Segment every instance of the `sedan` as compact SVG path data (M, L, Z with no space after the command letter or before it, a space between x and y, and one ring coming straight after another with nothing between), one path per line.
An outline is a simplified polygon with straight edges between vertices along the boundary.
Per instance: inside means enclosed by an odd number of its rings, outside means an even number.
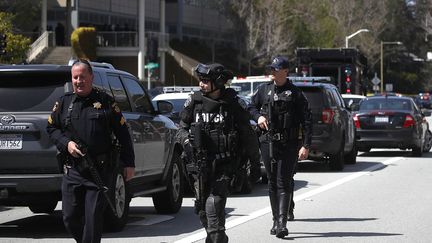
M430 135L428 123L424 117L432 114L428 111L422 112L414 102L412 98L407 97L389 96L375 96L365 98L360 104L359 110L354 117L354 121L356 128L356 137L357 145L360 151L368 151L372 148L390 148L411 149L414 156L421 157L423 152L429 151Z

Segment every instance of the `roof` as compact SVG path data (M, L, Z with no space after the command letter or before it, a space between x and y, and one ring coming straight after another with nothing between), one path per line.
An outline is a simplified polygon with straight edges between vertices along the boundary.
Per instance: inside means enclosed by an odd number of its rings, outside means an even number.
M193 93L165 93L157 95L152 99L152 101L165 100L182 99L186 99Z
M362 98L360 99L366 98L366 96L354 94L341 94L343 98Z

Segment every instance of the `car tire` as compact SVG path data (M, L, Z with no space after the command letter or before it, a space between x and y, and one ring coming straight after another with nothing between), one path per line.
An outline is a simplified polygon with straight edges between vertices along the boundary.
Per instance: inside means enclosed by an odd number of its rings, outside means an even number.
M352 148L349 152L349 153L344 156L344 160L346 164L355 164L356 162L357 155L358 153L358 149L357 149L355 141L353 142L353 146Z
M166 214L177 213L180 209L182 204L183 198L184 188L184 180L182 171L180 155L178 153L174 152L172 160L172 164L168 174L167 180L166 182L167 190L153 194L152 197L155 208L158 214Z
M46 201L48 202L35 203L28 206L30 210L34 213L44 213L49 214L53 213L57 205L58 201Z
M118 168L112 176L109 194L111 202L113 202L117 215L114 214L110 206L107 204L104 214L104 230L111 232L118 232L122 230L125 226L127 222L128 218L129 210L129 206L131 198L127 185L123 176L123 168Z
M342 139L342 142L338 152L335 154L329 156L329 164L330 170L335 171L342 171L344 168L344 163L345 165L344 158L344 145L345 147L344 139Z
M432 132L429 130L428 129L425 136L425 140L423 146L423 152L429 152L431 150L432 146Z

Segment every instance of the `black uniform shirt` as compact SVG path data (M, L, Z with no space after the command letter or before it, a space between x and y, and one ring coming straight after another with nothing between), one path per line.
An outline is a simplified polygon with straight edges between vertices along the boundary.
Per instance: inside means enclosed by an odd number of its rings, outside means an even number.
M303 136L303 146L309 148L311 143L312 135L312 115L309 107L308 102L302 91L291 82L289 80L282 86L275 86L274 92L278 95L284 92L288 92L292 96L293 102L293 122L292 127L295 128L302 126ZM251 99L251 102L248 107L248 110L255 121L257 122L259 117L263 115L268 119L267 114L264 114L263 110L263 106L270 102L270 96L273 82L268 82L268 83L260 85L257 90L253 95Z
M120 158L126 167L134 167L134 153L132 143L125 119L120 110L112 98L103 92L93 89L90 95L86 97L81 97L77 96L73 93L68 93L60 97L54 106L52 114L49 116L48 121L47 131L51 139L60 151L67 152L67 145L70 140L76 142L80 141L88 146L88 152L92 155L96 155L108 153L112 150L112 143L111 132L115 134L121 145L120 154ZM70 118L70 122L73 130L66 128L66 123L69 105L75 99Z

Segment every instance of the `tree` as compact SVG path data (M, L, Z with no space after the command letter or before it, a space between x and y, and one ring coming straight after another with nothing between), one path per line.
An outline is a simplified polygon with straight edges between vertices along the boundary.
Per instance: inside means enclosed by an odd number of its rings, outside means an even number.
M22 63L26 58L27 51L29 50L31 41L30 39L18 34L14 34L12 31L13 29L13 25L14 15L10 14L11 13L0 12L0 33L5 34L7 38L7 43L5 49L6 53L0 57L0 63Z

